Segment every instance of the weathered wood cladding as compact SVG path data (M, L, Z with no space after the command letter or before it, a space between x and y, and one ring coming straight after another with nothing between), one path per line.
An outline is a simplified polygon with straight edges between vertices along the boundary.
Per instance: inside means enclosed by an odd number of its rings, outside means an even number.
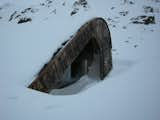
M31 84L29 87L30 88L44 92L49 92L51 89L60 88L64 86L63 75L65 71L74 61L80 54L82 51L90 41L95 40L92 47L97 46L99 47L95 48L99 50L100 58L100 78L103 79L108 74L112 67L112 61L111 48L112 48L110 32L108 27L107 24L104 19L100 18L94 18L82 26L77 32L61 49L45 66L41 71L37 77Z

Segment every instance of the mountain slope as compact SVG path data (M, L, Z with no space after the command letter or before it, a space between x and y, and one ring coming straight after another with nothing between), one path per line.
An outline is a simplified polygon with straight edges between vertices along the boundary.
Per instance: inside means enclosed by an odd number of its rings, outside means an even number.
M42 120L46 119L48 120L79 119L107 120L105 119L116 120L118 119L123 120L160 120L160 80L160 70L159 66L160 56L159 52L160 48L160 43L159 39L160 35L160 0L126 0L122 1L112 0L87 0L87 4L76 2L73 0L36 0L32 1L6 0L1 0L0 3L0 72L0 120L11 120L24 119L28 120L37 119ZM90 82L87 77L81 78L85 81L87 85L84 89L80 89L78 93L66 95L51 95L28 89L27 87L36 76L41 67L49 60L52 55L60 46L62 42L66 40L77 31L79 27L87 21L95 17L103 17L108 23L111 32L113 48L112 52L113 56L113 69L103 82ZM71 87L75 91L76 86L84 84L84 81L80 84L78 83ZM21 19L23 22L18 23ZM150 17L155 19L149 19Z

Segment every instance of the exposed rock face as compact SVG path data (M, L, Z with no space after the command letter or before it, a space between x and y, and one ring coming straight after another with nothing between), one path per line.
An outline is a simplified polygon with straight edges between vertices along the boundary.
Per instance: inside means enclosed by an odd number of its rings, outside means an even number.
M50 92L50 90L55 89L61 88L65 86L70 84L70 82L67 83L63 77L64 77L65 72L69 67L71 71L71 77L73 77L77 74L81 76L88 73L85 71L83 66L88 60L87 65L87 66L91 64L93 61L93 54L98 51L100 61L99 66L100 74L99 76L102 81L107 74L108 74L112 67L112 61L111 48L112 50L111 38L109 29L104 19L100 18L94 18L83 25L77 32L74 36L70 38L71 39L64 44L64 45L51 59L42 69L37 77L29 86L29 88L30 88L44 92ZM71 81L74 82L76 81Z
M142 15L144 16L140 16L133 18L131 18L132 23L137 24L145 24L143 25L155 24L155 17L153 16L148 16Z

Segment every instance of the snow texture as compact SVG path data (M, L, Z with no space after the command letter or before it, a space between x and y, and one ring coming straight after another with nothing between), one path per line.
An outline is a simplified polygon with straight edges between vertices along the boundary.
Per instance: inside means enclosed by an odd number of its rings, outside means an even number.
M22 0L0 0L0 120L73 120L129 120L160 120L160 56L159 52L160 50L159 44L160 46L160 0L88 0L87 1L87 5L81 4L77 1L75 6L75 0L34 0L30 1ZM54 90L53 95L44 93L29 89L27 87L35 78L41 68L52 56L55 51L59 48L61 44L73 35L80 26L94 17L103 17L108 23L111 33L113 49L112 48L113 60L113 69L110 74L106 77L104 81L100 81L92 79L87 76L83 76L78 82L69 87L62 89L61 92ZM136 18L139 16L154 16L155 20L155 24L133 24L132 18ZM21 20L25 20L26 21L20 24L17 23ZM71 14L75 9L76 13Z

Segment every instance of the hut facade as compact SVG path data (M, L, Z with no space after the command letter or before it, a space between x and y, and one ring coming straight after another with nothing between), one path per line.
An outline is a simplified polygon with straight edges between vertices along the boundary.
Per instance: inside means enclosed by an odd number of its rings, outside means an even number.
M83 25L76 33L72 38L65 43L63 43L63 47L57 51L48 63L44 65L37 77L29 86L29 88L30 88L44 92L48 93L49 92L53 89L57 89L62 88L77 81L80 77L89 72L89 67L93 64L95 56L98 57L98 68L96 68L96 70L99 76L99 79L103 80L106 75L108 74L112 67L112 59L111 48L112 50L111 38L109 29L104 19L100 18L94 18Z

